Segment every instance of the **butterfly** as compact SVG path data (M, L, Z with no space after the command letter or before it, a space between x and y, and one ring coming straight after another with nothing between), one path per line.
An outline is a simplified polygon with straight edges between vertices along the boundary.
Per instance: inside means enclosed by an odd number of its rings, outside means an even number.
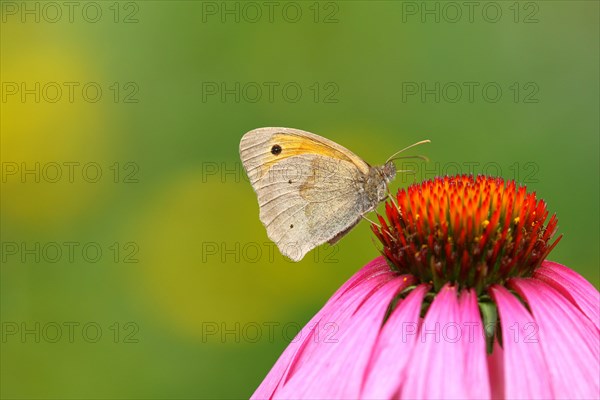
M291 128L265 127L249 131L242 138L240 144L240 157L251 184L257 195L259 204L259 218L266 228L268 237L276 244L282 254L294 261L300 261L309 251L326 242L332 245L337 242L359 223L366 213L373 211L389 194L388 183L394 179L397 172L393 157L406 149L430 141L426 140L414 144L396 153L380 166L372 166L349 150L330 140L309 132Z

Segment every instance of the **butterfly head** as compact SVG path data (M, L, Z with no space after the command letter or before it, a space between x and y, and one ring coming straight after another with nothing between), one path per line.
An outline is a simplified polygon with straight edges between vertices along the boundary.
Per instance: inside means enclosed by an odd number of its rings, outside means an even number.
M396 171L396 166L393 161L388 161L387 163L380 167L380 170L385 182L387 183L395 179L396 174L397 170Z
M385 164L381 166L377 166L372 168L367 181L366 189L373 204L377 204L387 198L388 192L387 184L396 177L396 167L392 160Z

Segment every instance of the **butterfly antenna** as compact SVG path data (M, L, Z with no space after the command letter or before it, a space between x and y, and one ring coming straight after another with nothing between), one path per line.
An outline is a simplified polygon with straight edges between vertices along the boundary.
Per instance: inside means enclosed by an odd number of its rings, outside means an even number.
M428 140L423 140L406 147L401 150L398 151L391 156L386 160L386 163L395 159L397 159L395 156L409 149L422 144L429 143L432 141ZM421 157L416 156L419 158Z
M392 160L405 159L413 159L417 158L422 160L426 162L428 162L430 161L428 157L421 155L414 155L412 156L404 156L392 158Z

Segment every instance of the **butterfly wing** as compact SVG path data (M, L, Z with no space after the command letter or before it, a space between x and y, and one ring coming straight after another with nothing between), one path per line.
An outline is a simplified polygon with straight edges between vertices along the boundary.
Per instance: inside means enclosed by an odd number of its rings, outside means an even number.
M246 133L240 144L240 155L253 187L257 194L260 208L260 218L266 228L269 238L276 243L281 253L295 261L301 260L307 252L317 246L333 239L338 240L341 232L346 232L357 223L365 209L366 197L364 190L364 177L370 166L348 150L326 139L310 133L288 128L262 128Z

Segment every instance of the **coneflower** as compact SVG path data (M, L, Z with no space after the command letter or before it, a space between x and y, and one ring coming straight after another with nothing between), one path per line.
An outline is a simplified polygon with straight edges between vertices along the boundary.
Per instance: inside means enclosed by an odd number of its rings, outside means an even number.
M534 399L563 398L600 399L600 294L588 281L566 267L545 259L556 243L557 218L548 216L545 202L511 181L505 183L501 178L460 176L437 178L399 191L395 200L386 204L386 218L379 216L379 224L371 227L383 246L382 256L367 264L339 289L290 344L253 395L255 399L286 398L402 399L429 398L483 399L487 398Z

